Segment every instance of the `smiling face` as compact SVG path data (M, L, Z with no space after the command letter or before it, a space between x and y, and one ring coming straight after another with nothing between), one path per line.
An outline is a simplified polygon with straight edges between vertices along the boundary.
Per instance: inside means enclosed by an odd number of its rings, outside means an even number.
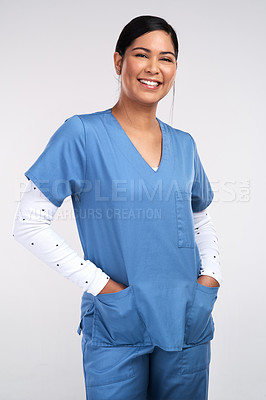
M170 34L161 30L157 30L145 34L137 38L127 49L122 60L118 52L114 52L114 57L115 67L121 71L121 99L126 100L135 101L144 104L157 104L170 90L174 82L176 73L177 63L174 53L175 53Z

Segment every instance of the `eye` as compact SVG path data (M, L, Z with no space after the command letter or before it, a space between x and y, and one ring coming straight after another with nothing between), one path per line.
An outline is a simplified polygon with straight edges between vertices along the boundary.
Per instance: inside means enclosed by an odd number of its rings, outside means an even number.
M135 57L140 57L138 56L142 57L146 57L146 55L144 54L139 53L135 55L137 56Z
M168 58L164 58L161 60L169 61L167 62L172 62L172 60Z

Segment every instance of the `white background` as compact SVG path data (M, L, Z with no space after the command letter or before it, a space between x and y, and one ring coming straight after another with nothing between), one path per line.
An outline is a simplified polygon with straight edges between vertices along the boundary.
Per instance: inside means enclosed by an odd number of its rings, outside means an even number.
M135 0L133 2L70 0L22 1L2 0L0 4L1 78L1 265L0 301L1 309L1 376L0 398L6 400L76 400L85 398L82 365L81 338L76 332L79 321L82 290L49 268L12 238L13 218L27 180L24 174L43 150L50 137L67 118L75 114L89 113L112 107L118 99L118 83L113 64L113 53L120 31L135 16L146 14L164 17L176 29L180 46L177 75L173 126L191 133L196 141L201 159L216 196L209 208L217 231L224 279L213 314L216 328L215 338L212 342L212 359L210 373L209 400L258 400L266 398L265 375L265 342L266 332L265 309L265 185L265 60L265 20L266 4L264 0L209 0L173 1ZM70 198L67 198L57 214L52 227L82 256ZM159 104L157 116L168 124L172 97L172 91Z

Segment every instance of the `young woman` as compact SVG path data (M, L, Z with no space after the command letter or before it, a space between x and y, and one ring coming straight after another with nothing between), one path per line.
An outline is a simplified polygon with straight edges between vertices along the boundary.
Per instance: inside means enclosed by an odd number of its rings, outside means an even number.
M41 155L25 173L29 181L15 217L13 235L22 244L57 271L84 289L81 306L81 318L77 333L82 334L83 364L87 399L96 400L145 400L207 400L211 343L214 335L213 308L222 279L217 238L208 208L214 196L211 186L200 160L195 141L189 133L174 128L156 117L157 106L174 85L177 67L178 43L175 31L164 19L152 16L140 16L130 21L123 29L117 42L114 57L115 70L121 79L121 92L118 102L111 108L87 114L74 115L66 120L52 136ZM71 196L84 256L80 257L51 229L51 220L67 196Z

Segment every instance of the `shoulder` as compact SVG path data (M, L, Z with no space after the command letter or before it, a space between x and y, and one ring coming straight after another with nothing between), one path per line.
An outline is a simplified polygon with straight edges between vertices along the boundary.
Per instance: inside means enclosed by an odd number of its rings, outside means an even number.
M74 142L84 142L85 138L85 131L84 124L82 120L78 114L73 115L68 117L64 119L51 136L49 140L48 146L62 143L61 144L65 146Z
M92 133L93 132L99 132L99 128L102 124L104 118L108 112L108 110L104 110L102 111L96 111L91 113L79 114L81 113L74 114L66 118L64 122L57 131L55 136L64 136L65 139L69 138L69 140L75 140L80 139L86 141L87 135L88 132Z
M96 124L102 121L106 116L109 112L110 109L106 109L106 110L97 111L89 113L81 114L76 114L76 115L81 121L84 125L91 124Z
M172 139L175 141L186 143L194 148L195 146L195 141L192 135L188 132L174 127L166 123L161 121L163 124L163 125L167 130L170 134Z

